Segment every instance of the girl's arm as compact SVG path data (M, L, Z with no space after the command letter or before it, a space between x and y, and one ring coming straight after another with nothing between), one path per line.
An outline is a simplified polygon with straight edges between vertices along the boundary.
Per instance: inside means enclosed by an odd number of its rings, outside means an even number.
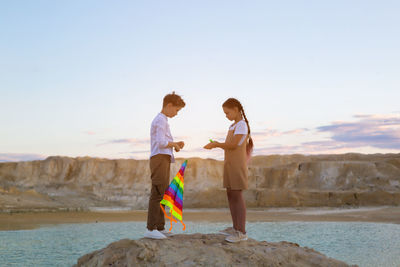
M219 147L220 148L229 150L234 149L237 147L244 134L236 134L238 135L234 135L233 140L230 142L226 143L222 143L215 141L210 143L203 147L206 149L210 149Z

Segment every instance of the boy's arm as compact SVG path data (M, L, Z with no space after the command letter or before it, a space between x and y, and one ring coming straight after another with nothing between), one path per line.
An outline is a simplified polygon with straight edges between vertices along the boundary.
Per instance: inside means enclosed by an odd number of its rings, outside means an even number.
M165 125L160 125L160 124L155 126L155 130L156 134L155 133L156 140L158 147L162 149L163 148L167 148L167 147L169 143L166 139L165 137L166 135L166 129Z
M175 151L178 152L183 146L184 145L180 146L180 143L182 142L171 142L167 141L165 137L166 135L166 125L157 125L155 131L156 129L156 138L159 148L175 148Z
M175 148L175 151L178 152L180 151L181 147L178 142L168 142L168 146L167 144L166 148Z

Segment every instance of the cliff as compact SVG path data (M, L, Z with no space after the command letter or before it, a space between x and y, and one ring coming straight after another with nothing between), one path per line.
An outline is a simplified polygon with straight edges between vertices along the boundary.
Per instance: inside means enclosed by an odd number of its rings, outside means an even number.
M348 266L346 263L330 258L312 249L301 247L297 244L283 241L278 243L261 242L251 239L244 242L233 244L224 241L225 236L214 234L191 234L189 235L176 235L164 240L153 240L147 239L133 240L125 239L109 244L106 248L92 252L81 257L78 261L75 267L94 266L294 266L298 267L305 266L328 266L332 267L341 266Z
M319 156L290 155L256 156L249 165L249 189L245 191L247 207L276 207L366 205L400 205L400 154L377 154L373 155L351 154ZM90 207L126 207L134 209L146 209L150 187L150 173L148 160L131 160L125 159L113 160L93 158L50 157L41 161L0 163L0 210L50 208L61 209L86 209ZM184 200L185 208L196 208L200 207L215 208L227 206L225 191L222 186L223 162L211 159L189 158L185 176ZM171 177L176 174L184 159L179 159L171 167Z

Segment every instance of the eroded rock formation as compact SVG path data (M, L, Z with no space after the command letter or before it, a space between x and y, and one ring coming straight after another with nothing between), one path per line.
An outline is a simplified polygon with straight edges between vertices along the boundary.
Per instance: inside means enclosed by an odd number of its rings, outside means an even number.
M373 155L351 154L325 155L312 156L296 155L279 156L279 155L254 157L249 166L249 189L244 192L248 207L342 206L347 205L361 206L368 205L400 205L400 154L379 154ZM105 207L110 206L129 207L133 209L146 209L150 185L150 173L148 160L133 160L123 159L115 160L91 158L50 157L41 161L0 163L0 209L66 208L77 209L85 209L89 207ZM185 185L184 198L185 208L215 208L227 206L225 191L222 186L223 162L211 159L189 158L185 177ZM177 172L184 159L179 159L171 166L171 177Z

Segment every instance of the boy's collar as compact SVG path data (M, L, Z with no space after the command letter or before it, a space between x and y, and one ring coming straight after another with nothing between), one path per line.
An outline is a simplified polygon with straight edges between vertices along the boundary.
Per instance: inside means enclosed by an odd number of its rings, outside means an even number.
M160 112L159 114L160 114L168 120L168 118L164 113Z

